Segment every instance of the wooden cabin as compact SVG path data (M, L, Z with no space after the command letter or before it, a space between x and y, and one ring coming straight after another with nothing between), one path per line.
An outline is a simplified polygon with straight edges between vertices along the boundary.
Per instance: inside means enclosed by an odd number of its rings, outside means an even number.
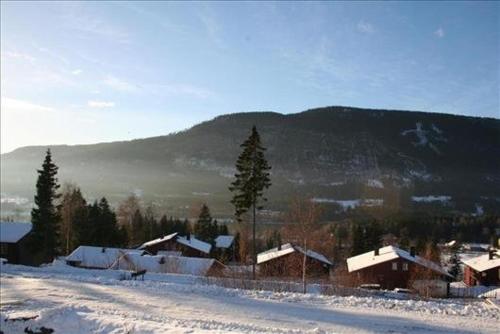
M445 280L451 277L440 265L416 255L413 249L408 252L393 246L388 246L361 254L347 259L348 270L355 285L363 285L372 284L377 285L384 289L405 288L411 288L411 282L421 280Z
M159 254L168 255L180 255L188 257L209 257L212 247L210 244L200 240L189 234L186 236L181 236L176 233L172 233L172 234L155 239L144 243L138 249L147 251L149 253L155 255Z
M32 228L32 223L10 222L0 222L0 258L6 259L8 263L17 264L23 264L28 265L33 264L33 257L31 253L27 248L27 238Z
M330 270L333 265L324 255L310 250L305 251L300 247L290 243L285 244L258 254L257 259L257 263L259 267L259 275L264 276L297 277L301 277L302 275L304 256L306 256L306 265L308 277L321 278L328 278L329 276Z
M490 250L487 254L472 258L467 260L463 260L464 266L464 283L469 286L481 285L486 286L500 286L500 250Z

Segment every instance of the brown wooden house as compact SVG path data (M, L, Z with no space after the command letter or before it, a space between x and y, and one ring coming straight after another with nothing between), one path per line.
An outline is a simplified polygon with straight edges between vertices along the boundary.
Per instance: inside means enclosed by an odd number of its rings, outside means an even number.
M483 255L462 261L464 264L464 283L469 286L481 285L486 286L500 286L500 252L497 250L490 250L488 254Z
M388 246L355 256L347 259L348 270L352 278L353 283L358 285L367 284L375 284L384 289L405 288L410 288L411 282L418 280L440 279L445 280L451 276L438 264L418 256L412 251L408 252L393 246Z
M191 257L209 257L212 247L210 244L202 241L189 234L186 236L179 236L178 233L173 233L169 235L149 241L141 245L138 249L147 251L149 253L155 255L159 254L164 255L171 255Z
M306 256L306 263L307 273L309 277L322 278L328 278L332 264L325 256L308 249L306 253L301 247L288 243L258 254L257 259L257 263L259 267L259 274L263 276L299 277L301 277L302 274L304 255Z
M0 258L6 259L8 263L17 264L23 264L28 265L33 264L33 257L26 246L28 236L32 228L32 223L6 222L0 222Z

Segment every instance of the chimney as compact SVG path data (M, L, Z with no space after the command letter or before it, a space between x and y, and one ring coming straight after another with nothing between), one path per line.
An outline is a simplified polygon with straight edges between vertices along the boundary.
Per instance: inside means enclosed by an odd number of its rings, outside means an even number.
M277 248L278 250L278 251L282 249L282 247L281 243L280 243Z
M492 249L490 249L489 252L489 260L493 260L495 253L496 252Z
M106 251L106 249L104 246L101 251L103 253L107 252Z
M189 241L190 241L191 237L190 233L187 233L186 239Z
M412 257L416 256L416 248L414 247L410 247L410 256L414 256Z
M379 255L379 248L377 247L374 251L374 255L377 256Z

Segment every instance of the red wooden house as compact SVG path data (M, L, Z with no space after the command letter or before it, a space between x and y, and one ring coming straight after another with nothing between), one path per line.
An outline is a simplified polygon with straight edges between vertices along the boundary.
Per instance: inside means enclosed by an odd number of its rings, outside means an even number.
M464 283L469 286L481 285L486 286L500 286L500 251L496 250L490 250L488 254L461 261L464 263Z
M307 274L309 277L324 278L328 278L330 270L333 264L322 254L309 250L305 251L300 247L290 243L288 243L258 254L257 259L257 263L259 267L259 274L265 276L299 277L302 275L304 255L306 256L306 262Z
M418 256L412 251L408 252L393 246L388 246L355 256L347 259L348 270L355 283L360 284L377 284L383 289L406 288L410 288L411 281L421 279L445 279L451 276L438 264ZM431 274L424 278L417 275L421 271L425 271Z

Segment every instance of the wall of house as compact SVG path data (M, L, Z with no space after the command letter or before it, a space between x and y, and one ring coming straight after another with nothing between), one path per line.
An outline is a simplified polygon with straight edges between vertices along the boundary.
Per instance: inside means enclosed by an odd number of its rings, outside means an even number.
M303 254L296 252L270 260L259 265L259 274L262 276L300 277L302 277ZM311 278L328 278L329 272L329 267L324 265L323 263L314 259L308 257L306 262L307 270L307 276Z
M489 270L482 272L478 272L471 268L465 265L464 272L464 283L469 286L481 285L488 286L500 286L500 267L493 268Z
M146 251L154 255L156 255L158 251L177 251L182 253L182 256L191 257L201 257L206 258L210 255L179 243L175 239L171 239L151 246L146 247Z

